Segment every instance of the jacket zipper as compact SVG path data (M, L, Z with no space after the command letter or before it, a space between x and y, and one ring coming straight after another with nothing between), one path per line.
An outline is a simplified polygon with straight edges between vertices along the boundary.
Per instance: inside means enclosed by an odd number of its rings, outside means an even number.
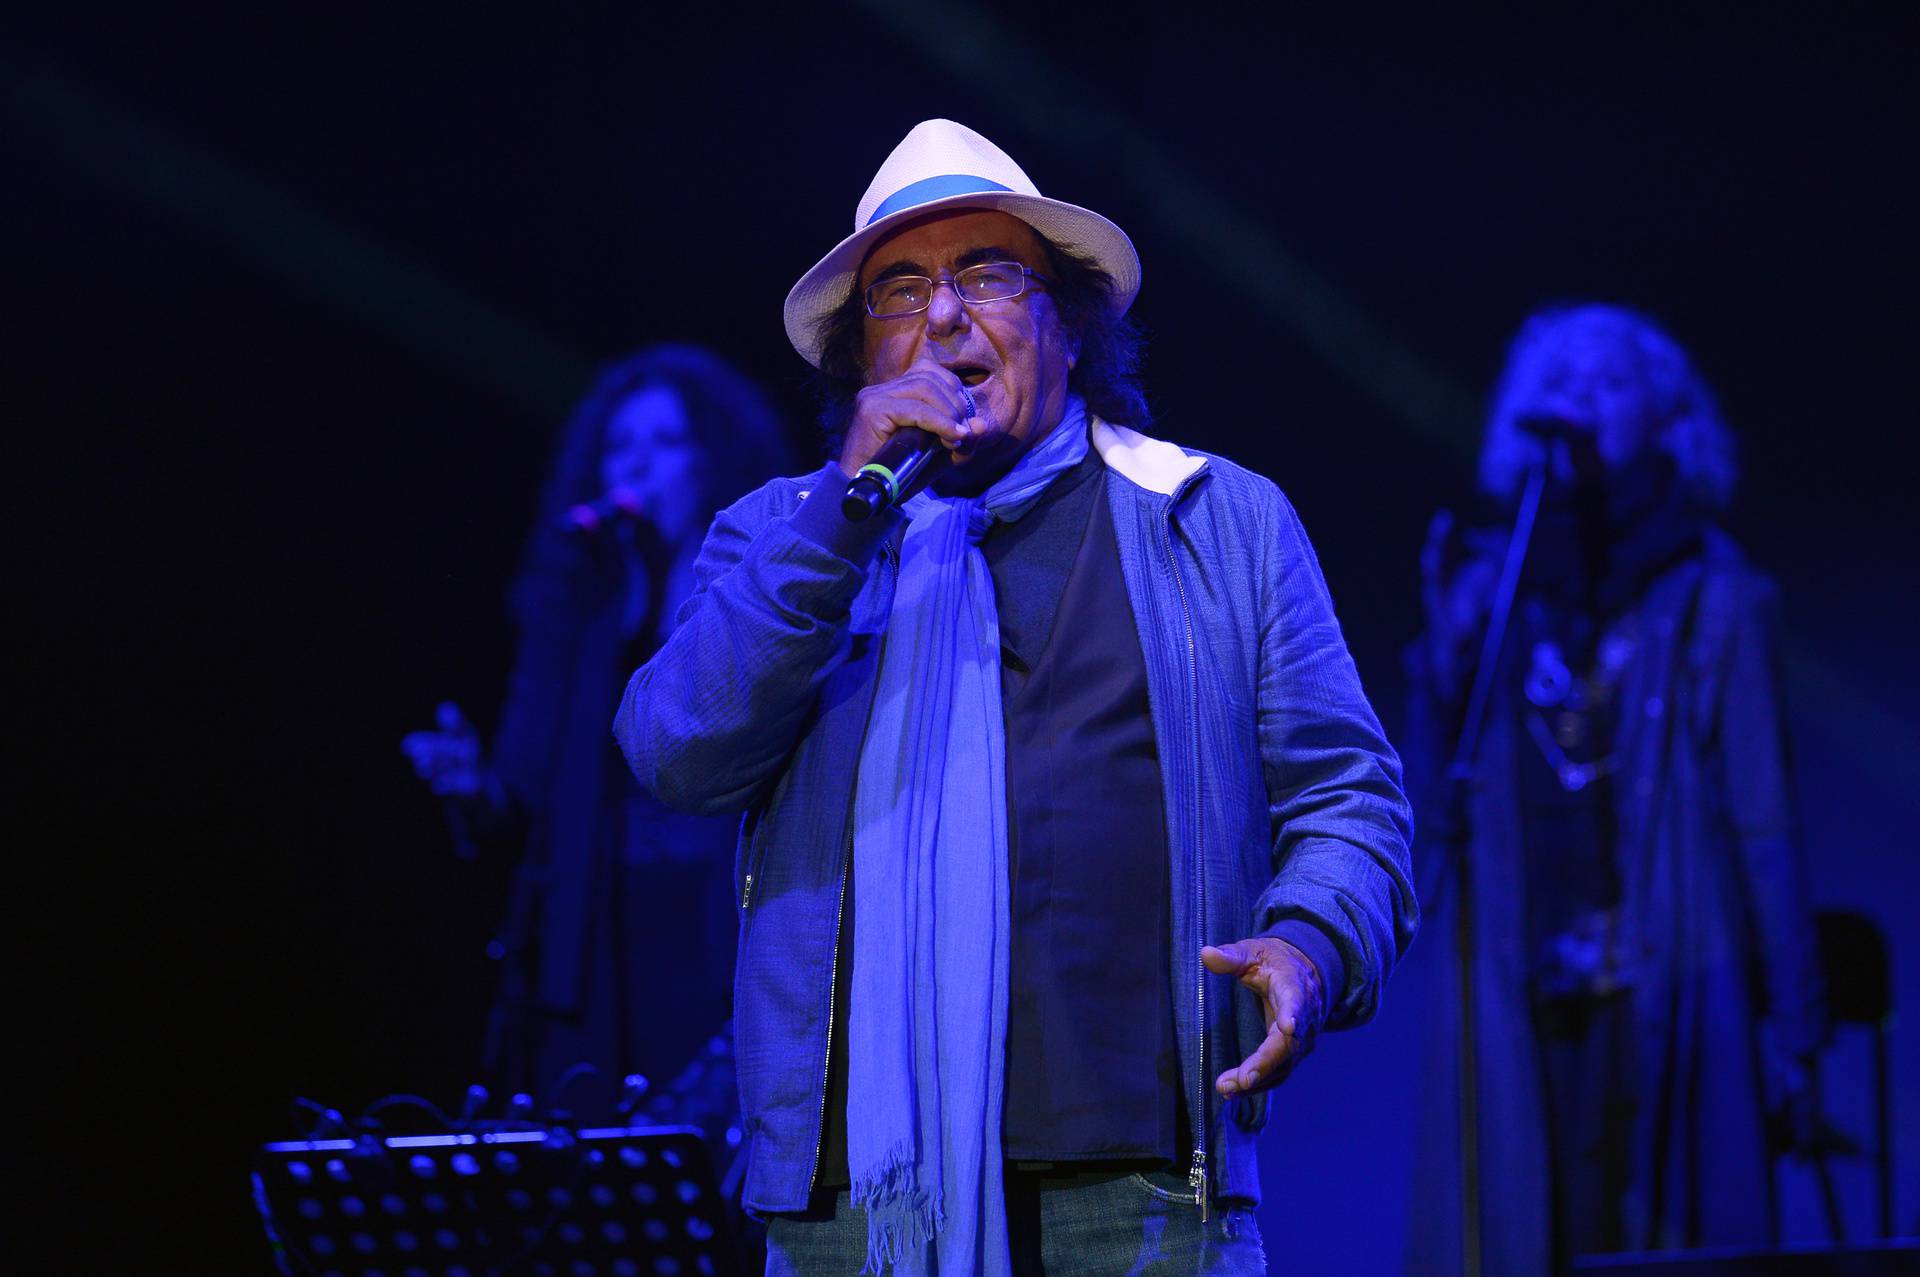
M826 1044L821 1073L820 1101L816 1125L816 1140L807 1192L810 1198L817 1183L824 1140L827 1098L829 1087L834 1025L836 1010L839 943L854 847L850 795L850 807L833 933L832 953L829 972L829 995ZM873 696L877 696L877 669L885 654L886 633L883 629L876 658L875 686L869 701L867 723L863 725L862 747L870 724ZM889 577L897 569L895 548L889 540L881 546L882 561Z
M1188 1178L1203 1223L1208 1221L1209 1207L1207 1155L1207 1097L1205 969L1196 951L1194 960L1197 1033L1197 1064L1195 1076L1194 1144ZM1188 706L1192 705L1197 694L1197 652L1191 610L1171 540L1172 513L1170 504L1163 531L1168 562L1181 604L1188 660ZM1205 928L1204 854L1198 835L1199 820L1196 814L1192 822L1195 849L1193 894L1196 929ZM1189 723L1189 750L1197 734ZM1194 777L1198 776L1196 759L1192 765Z
M748 855L748 870L744 876L740 904L741 910L745 913L749 908L756 874L759 866L761 849L760 841L764 820L764 813L755 820L753 832L749 840Z
M839 953L839 938L848 886L848 869L852 855L852 831L849 827L844 854L834 925L834 937L829 974L829 995L825 1057L822 1064L820 1098L816 1126L816 1142L807 1192L810 1199L817 1183L824 1138L837 994L837 972Z

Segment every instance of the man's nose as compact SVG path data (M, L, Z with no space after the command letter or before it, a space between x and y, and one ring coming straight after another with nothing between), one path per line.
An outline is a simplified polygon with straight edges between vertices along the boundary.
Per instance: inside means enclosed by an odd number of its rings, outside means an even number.
M944 336L961 327L968 319L967 309L951 279L935 280L931 297L926 313L927 332L931 336Z

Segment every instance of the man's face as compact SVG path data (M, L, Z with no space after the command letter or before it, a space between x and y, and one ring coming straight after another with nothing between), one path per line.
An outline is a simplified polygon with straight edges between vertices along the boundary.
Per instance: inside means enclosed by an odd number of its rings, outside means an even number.
M927 311L903 317L864 319L864 353L868 385L889 381L905 373L923 351L958 376L971 392L981 415L1006 432L1003 442L961 462L976 476L1000 471L1050 431L1064 412L1069 374L1077 354L1044 284L1029 279L1026 291L1014 299L964 304L949 283L936 285ZM883 276L906 274L946 280L959 270L990 260L1016 261L1046 276L1046 257L1036 233L1025 223L1003 212L962 210L913 222L878 242L864 262L856 285L862 289Z

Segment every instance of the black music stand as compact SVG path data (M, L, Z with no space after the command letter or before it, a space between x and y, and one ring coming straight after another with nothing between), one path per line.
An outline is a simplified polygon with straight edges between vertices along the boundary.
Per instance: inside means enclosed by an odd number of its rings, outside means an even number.
M261 1148L253 1170L254 1197L281 1273L296 1277L731 1277L739 1268L701 1131L683 1126L521 1130L280 1142Z

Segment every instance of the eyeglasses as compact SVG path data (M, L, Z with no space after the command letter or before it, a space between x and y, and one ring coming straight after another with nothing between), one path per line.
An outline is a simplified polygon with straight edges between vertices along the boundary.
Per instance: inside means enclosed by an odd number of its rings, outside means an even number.
M1050 281L1019 262L991 261L968 267L937 280L915 275L892 276L875 281L864 290L867 313L876 318L904 317L928 310L938 284L950 283L962 302L972 304L1011 299L1023 294L1030 278L1044 286Z

